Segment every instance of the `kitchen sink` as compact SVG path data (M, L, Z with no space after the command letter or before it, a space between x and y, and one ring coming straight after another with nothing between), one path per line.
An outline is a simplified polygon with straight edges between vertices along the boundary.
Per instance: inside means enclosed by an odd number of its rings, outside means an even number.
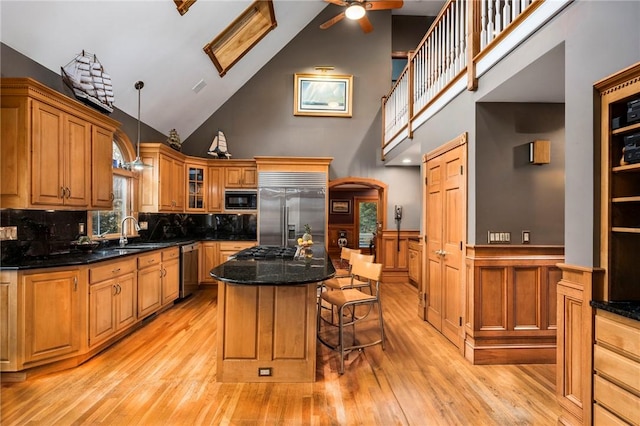
M124 249L153 249L166 248L170 246L170 244L164 243L134 243L132 244L128 244L123 247L119 247L117 248Z

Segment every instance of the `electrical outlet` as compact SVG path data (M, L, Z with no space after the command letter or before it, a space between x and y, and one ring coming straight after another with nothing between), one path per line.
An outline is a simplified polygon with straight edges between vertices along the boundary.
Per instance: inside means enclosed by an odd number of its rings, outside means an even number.
M530 231L524 230L522 232L522 244L529 244L530 242Z
M85 224L83 223L79 223L78 226L78 233L82 235L86 234L85 233Z
M0 240L4 241L5 240L17 240L17 227L15 226L12 226L8 227L0 227Z
M148 230L148 222L144 221L140 221L142 222L139 222L140 230Z
M272 375L272 369L269 367L260 367L262 368L258 368L258 376L261 377L268 377Z

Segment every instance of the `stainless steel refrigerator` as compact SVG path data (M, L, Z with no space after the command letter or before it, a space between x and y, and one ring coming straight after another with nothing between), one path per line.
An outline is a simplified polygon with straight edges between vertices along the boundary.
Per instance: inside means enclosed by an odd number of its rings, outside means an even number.
M261 172L258 177L258 241L260 245L295 246L298 238L304 234L306 224L310 226L314 244L324 247L325 237L324 233L326 217L326 183L327 177L325 173L307 172Z

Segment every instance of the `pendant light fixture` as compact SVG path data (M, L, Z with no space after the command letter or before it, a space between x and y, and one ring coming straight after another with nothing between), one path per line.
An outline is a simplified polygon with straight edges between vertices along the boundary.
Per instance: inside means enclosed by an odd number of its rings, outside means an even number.
M140 108L141 90L144 86L144 81L138 81L133 85L138 92L138 111L137 134L137 144L136 159L131 163L131 167L135 170L140 171L148 167L153 167L143 163L140 156L140 128L141 124L140 115Z
M349 5L345 11L345 16L349 19L354 20L358 20L364 17L366 11L362 3L358 0L354 0L348 3Z

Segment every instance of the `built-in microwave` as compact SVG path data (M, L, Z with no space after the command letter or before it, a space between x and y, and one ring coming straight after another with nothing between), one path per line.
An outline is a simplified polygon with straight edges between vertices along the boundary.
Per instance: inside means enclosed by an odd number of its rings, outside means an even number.
M235 190L225 190L224 203L225 210L229 211L246 210L257 210L257 190Z

